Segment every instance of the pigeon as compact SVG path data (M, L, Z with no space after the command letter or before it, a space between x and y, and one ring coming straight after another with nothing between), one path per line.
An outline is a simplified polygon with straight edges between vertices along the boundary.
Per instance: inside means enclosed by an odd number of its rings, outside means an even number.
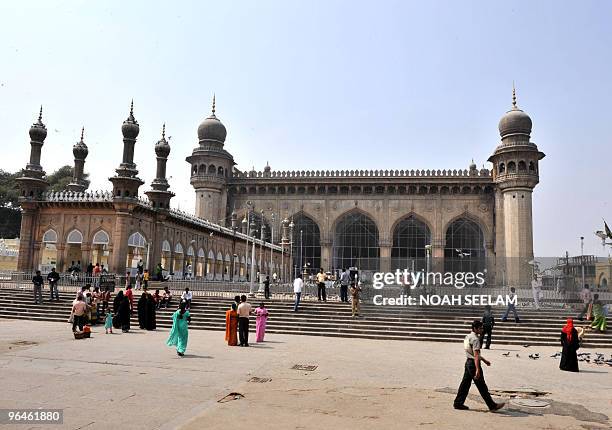
M520 356L517 352L516 357L519 358L520 358Z
M528 344L524 344L523 347L527 348L531 345Z
M539 355L540 354L535 353L537 354L530 354L529 357L530 358L534 360L536 360L540 358Z
M508 357L510 355L510 351L506 352L508 353L503 353L501 354Z

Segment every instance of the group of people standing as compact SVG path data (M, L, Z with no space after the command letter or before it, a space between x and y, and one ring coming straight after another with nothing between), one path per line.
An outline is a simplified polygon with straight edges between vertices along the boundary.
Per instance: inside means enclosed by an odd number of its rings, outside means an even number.
M246 294L239 296L235 296L234 301L226 312L226 324L225 339L229 346L238 346L249 347L248 339L249 335L250 315L254 314L256 317L256 342L263 342L269 313L263 302L261 302L259 307L253 310L251 304L247 302Z
M352 278L347 270L343 268L339 279L340 283L340 300L344 303L348 303L348 297L349 291L351 296L352 312L352 317L360 316L360 298L362 290L359 282L357 278ZM295 299L294 304L294 312L298 312L304 286L302 275L298 273L293 283ZM322 301L326 302L327 298L325 282L328 279L322 268L317 275L317 285L318 301Z

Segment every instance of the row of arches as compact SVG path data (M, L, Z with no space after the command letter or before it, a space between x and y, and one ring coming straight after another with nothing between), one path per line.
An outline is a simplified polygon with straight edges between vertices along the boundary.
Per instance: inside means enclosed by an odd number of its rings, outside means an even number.
M347 214L338 221L332 234L332 267L323 269L339 269L353 266L365 270L380 270L380 245L378 228L373 220L363 212L352 212ZM462 271L482 271L485 267L485 236L481 227L474 221L463 217L453 221L446 227L444 250L444 270L453 272ZM413 268L417 270L426 269L427 259L426 246L433 244L431 230L425 222L412 214L397 222L392 231L391 258L390 269ZM303 213L299 213L293 220L295 226L293 231L292 250L295 268L309 267L315 269L321 268L321 236L319 227L313 219Z
M523 160L519 160L518 162L514 161L510 161L506 163L500 162L498 166L498 174L514 173L521 172L521 173L526 172L536 174L537 172L537 165L534 161L530 161L527 165L527 162Z
M192 167L192 175L208 175L227 176L227 171L222 166L218 166L218 167L213 164L208 165L204 164L199 165L195 164Z
M305 186L300 185L296 186L290 185L286 186L282 185L262 185L260 186L239 186L232 187L231 192L236 195L294 194L303 195L346 194L357 195L383 194L402 195L429 195L433 194L448 195L457 195L461 194L478 195L489 195L493 194L493 186L470 185L456 186L420 185L340 185L315 185Z

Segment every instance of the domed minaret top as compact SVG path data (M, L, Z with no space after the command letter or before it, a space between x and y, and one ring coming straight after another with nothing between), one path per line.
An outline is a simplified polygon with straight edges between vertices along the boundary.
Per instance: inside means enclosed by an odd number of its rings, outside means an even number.
M82 127L80 141L74 144L73 149L73 154L75 158L76 159L85 160L88 154L88 148L84 142L84 127Z
M155 145L155 152L158 157L162 157L166 158L169 156L170 152L171 149L169 144L165 137L165 123L163 124L162 133L162 137Z
M122 127L122 133L124 138L131 139L136 139L139 133L139 125L133 114L133 101L132 99L131 104L130 112L128 118L123 122Z
M32 141L40 142L44 142L47 135L47 130L45 125L42 121L42 105L41 105L39 113L38 121L31 126L29 132L30 137Z
M204 120L198 127L198 138L201 146L208 144L223 146L227 135L227 130L220 120L215 116L216 108L216 98L213 94L212 109L211 115Z
M513 84L512 107L500 120L498 127L501 138L503 139L510 136L523 136L529 139L532 128L532 122L530 117L522 110L518 108L516 98L516 91Z

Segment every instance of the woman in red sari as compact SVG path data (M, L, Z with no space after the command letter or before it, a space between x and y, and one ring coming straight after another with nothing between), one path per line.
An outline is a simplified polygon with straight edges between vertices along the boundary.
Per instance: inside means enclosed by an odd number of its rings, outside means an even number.
M237 332L238 322L238 314L236 310L237 308L235 303L232 303L231 307L232 308L226 311L226 326L225 339L228 343L228 346L237 346L238 342Z
M579 370L578 366L577 351L579 347L578 331L573 327L573 319L569 318L567 320L567 324L563 327L560 338L562 347L562 352L560 364L560 369L566 371L578 372Z

